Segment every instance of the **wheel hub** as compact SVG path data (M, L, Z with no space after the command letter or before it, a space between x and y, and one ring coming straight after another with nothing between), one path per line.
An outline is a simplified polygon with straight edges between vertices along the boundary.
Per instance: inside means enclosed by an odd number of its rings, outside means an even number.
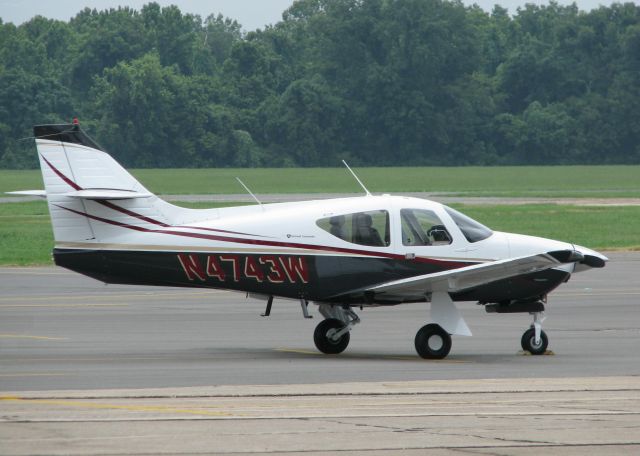
M443 346L444 345L444 341L442 337L441 336L436 334L436 335L431 336L428 340L428 345L431 350L436 351L440 350Z
M335 337L338 332L338 330L334 328L331 328L326 334L327 339L330 343L335 344L339 343L341 339L341 337Z

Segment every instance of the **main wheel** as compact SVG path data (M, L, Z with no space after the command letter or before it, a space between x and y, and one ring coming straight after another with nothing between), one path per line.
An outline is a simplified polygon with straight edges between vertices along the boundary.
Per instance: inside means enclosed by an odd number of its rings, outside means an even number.
M331 336L346 326L340 320L334 319L326 319L318 324L314 332L314 342L319 351L326 354L337 354L343 352L348 346L350 339L350 333L347 332L341 336L338 340L334 340Z
M523 350L528 351L533 355L541 355L545 353L547 349L548 343L548 339L546 333L541 330L540 339L536 345L535 338L535 328L530 328L524 332L521 341L521 345Z
M443 359L448 355L451 349L452 343L450 335L440 326L436 324L428 324L421 328L417 333L415 339L415 347L418 354L425 359Z

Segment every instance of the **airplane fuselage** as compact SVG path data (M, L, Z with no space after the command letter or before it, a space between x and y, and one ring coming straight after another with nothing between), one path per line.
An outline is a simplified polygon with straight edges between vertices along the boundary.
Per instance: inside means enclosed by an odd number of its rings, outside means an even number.
M74 242L58 242L53 254L56 264L109 283L218 288L289 298L360 305L388 305L426 300L425 296L377 296L371 293L356 294L345 299L344 293L355 288L364 288L381 282L440 272L480 263L551 250L574 248L569 244L546 239L492 231L485 239L470 242L444 207L438 203L421 199L386 195L251 206L211 210L212 219L174 226L164 226L148 214L139 214L139 224L127 224L117 221L118 212L137 215L135 203L117 202L109 205L115 217L99 221L115 223L129 231L126 243ZM501 280L450 295L456 301L496 302L534 298L544 295L569 278L573 267L565 266ZM340 238L322 226L322 221L338 216L361 213L382 214L387 218L383 245L363 245L353 236L347 239ZM427 245L407 241L402 212L408 210L425 210L439 218L448 236L444 240Z

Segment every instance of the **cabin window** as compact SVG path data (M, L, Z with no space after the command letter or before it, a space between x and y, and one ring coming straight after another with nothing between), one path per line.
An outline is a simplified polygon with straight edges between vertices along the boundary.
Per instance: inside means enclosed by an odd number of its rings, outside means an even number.
M337 215L320 219L316 223L320 228L341 239L347 242L362 245L382 247L389 246L390 242L389 215L387 210L376 210L342 215Z
M404 246L420 246L443 245L451 244L452 238L448 231L438 216L432 210L416 209L401 209L401 218L402 240Z
M489 237L493 234L492 230L471 218L447 206L443 206L447 213L448 213L459 228L467 240L471 243L477 242L485 239Z

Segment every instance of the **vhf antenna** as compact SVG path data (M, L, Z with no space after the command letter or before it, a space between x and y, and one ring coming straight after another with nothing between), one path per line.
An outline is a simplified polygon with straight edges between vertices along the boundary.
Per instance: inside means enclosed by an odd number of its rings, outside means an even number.
M358 177L355 173L349 166L344 159L342 162L353 176L359 184L364 190L365 191L367 196L372 196L371 194Z
M262 205L261 201L251 192L251 191L243 182L239 177L236 177L236 179L242 186L253 198L261 207Z

